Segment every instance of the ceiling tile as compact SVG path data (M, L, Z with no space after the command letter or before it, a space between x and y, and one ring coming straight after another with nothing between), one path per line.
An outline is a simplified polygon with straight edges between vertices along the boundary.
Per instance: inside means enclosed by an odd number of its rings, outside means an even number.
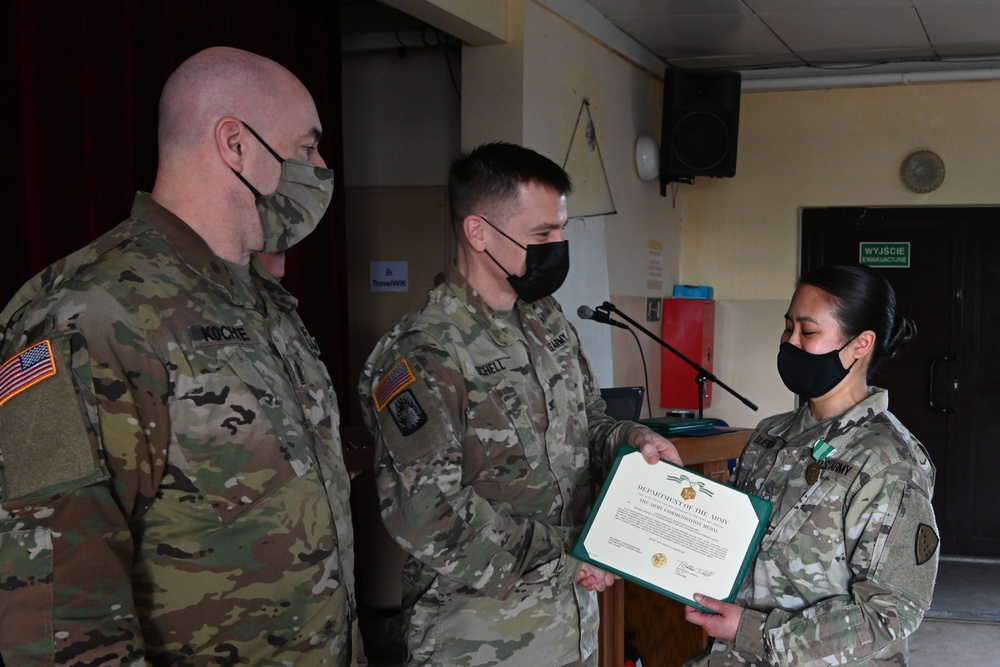
M751 13L742 0L588 0L588 4L596 8L605 16L612 19L646 17L671 17L693 15L709 15Z
M911 0L914 7L920 10L925 8L944 7L993 7L997 6L997 0Z
M914 3L910 0L744 0L749 9L757 13L775 13L793 10L800 11L851 10L858 9L885 8L910 8Z
M863 10L851 9L838 9L776 12L768 14L761 14L761 18L791 50L808 60L812 55L821 54L827 55L840 53L848 61L853 54L874 51L894 51L909 52L930 47L928 41L916 12L911 8L871 8Z
M668 18L624 19L618 22L620 27L663 58L718 56L773 55L786 59L791 55L787 48L753 15L733 15L724 17L690 16Z
M942 57L967 57L995 55L1000 51L1000 4L994 3L990 5L967 5L946 7L942 6L920 8L919 13L931 42L937 53Z

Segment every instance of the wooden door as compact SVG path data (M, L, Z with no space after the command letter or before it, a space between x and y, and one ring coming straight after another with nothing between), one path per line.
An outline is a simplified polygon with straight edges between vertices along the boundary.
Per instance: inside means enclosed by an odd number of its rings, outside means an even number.
M879 269L896 290L899 311L915 320L919 333L898 359L885 361L872 383L890 390L890 409L924 444L938 470L934 502L942 537L942 551L951 555L1000 556L1000 504L991 498L994 484L986 477L1000 465L1000 449L989 445L990 426L1000 412L1000 354L995 349L1000 340L1000 261L996 260L1000 229L1000 209L930 208L879 209L879 208L804 209L802 224L802 271L827 263L859 262L863 242L909 242L908 266Z
M955 523L959 532L956 553L977 556L1000 556L1000 498L997 474L1000 469L1000 447L996 441L996 425L1000 415L1000 257L1000 223L969 225L966 234L967 240L962 284L965 304L962 316L961 350L963 355L958 382L960 399L954 419L957 423L957 447L964 454L956 458L951 490L954 507L959 513Z

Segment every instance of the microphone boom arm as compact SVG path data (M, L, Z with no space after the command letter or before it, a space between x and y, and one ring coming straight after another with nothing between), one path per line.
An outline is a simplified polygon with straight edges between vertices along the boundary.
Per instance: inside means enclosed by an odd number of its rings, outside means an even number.
M754 411L758 410L758 406L731 388L702 366L679 351L618 309L612 303L605 301L598 309L613 312L624 320L644 333L697 371L696 382L698 386L699 406L699 418L703 418L704 388L705 382L710 381L721 387Z

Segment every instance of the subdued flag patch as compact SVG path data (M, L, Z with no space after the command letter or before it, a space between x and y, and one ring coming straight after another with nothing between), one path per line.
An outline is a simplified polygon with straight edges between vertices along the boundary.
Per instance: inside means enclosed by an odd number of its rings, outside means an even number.
M45 340L26 349L10 359L0 367L0 406L5 403L14 396L43 380L56 374L57 370L49 339Z
M373 390L373 398L377 412L381 411L388 403L406 387L416 380L405 359L398 362L386 373Z

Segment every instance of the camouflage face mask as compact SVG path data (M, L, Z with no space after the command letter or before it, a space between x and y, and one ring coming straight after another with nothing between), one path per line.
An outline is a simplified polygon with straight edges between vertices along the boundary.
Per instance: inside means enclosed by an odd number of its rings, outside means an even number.
M243 124L281 164L281 176L276 192L264 196L250 184L240 173L233 170L236 175L254 194L263 232L263 252L283 252L302 240L315 229L330 203L333 191L334 175L332 170L301 161L281 158L250 126Z

